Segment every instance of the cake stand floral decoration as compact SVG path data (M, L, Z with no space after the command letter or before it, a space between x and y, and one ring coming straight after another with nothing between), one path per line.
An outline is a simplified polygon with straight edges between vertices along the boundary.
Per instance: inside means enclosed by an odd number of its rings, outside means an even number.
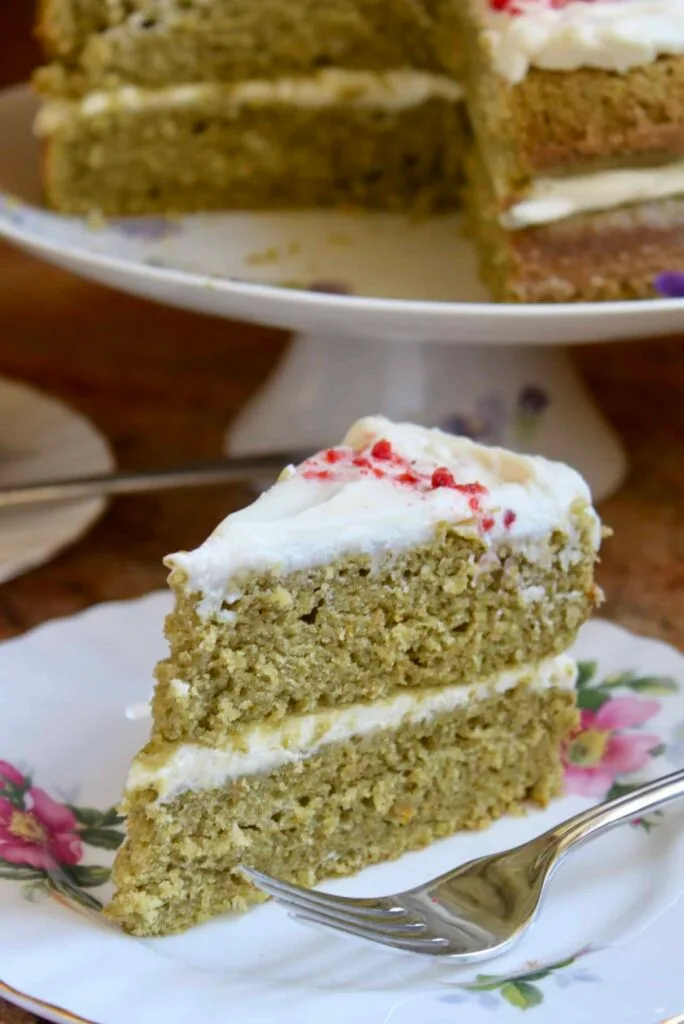
M666 271L656 277L654 282L656 289L661 296L675 299L684 298L684 272L678 271Z

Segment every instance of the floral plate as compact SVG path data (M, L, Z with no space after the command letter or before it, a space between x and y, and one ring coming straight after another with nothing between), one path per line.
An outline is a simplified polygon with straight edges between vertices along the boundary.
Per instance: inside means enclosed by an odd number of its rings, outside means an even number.
M178 937L143 941L125 936L98 917L97 910L108 897L109 865L122 837L122 822L114 809L130 759L147 734L147 722L128 720L125 708L148 697L151 664L164 652L160 627L170 599L157 593L140 601L100 606L73 618L50 623L0 649L0 994L53 1020L127 1024L238 1021L242 1024L475 1024L487 1021L516 1021L524 1011L538 1024L658 1024L683 1012L681 894L684 887L684 807L677 806L606 835L570 858L553 879L544 911L534 928L514 950L485 966L460 967L394 953L344 937L306 929L269 904L241 917L225 917ZM364 895L386 893L421 881L471 857L517 844L587 806L684 765L684 656L659 642L638 638L609 623L595 620L583 629L579 642L581 726L566 751L566 795L546 810L504 819L485 832L458 835L429 849L330 885L335 892Z

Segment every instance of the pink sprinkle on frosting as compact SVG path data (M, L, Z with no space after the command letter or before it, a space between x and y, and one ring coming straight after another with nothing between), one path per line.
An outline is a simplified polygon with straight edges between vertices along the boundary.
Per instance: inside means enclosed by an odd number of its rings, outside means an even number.
M496 526L494 517L483 510L482 501L488 493L487 487L477 481L459 482L445 465L430 471L424 469L395 450L389 440L383 438L368 444L365 448L358 450L343 446L327 449L308 459L297 470L303 478L317 481L344 482L356 478L368 478L388 481L402 488L410 488L419 497L440 489L452 490L466 497L469 509L478 520L482 531L486 534ZM503 515L504 526L509 529L515 521L515 513L507 509Z
M504 511L503 520L503 524L506 529L510 529L515 523L517 518L516 513L509 509Z
M391 444L388 440L384 439L377 442L372 448L371 453L374 458L381 460L391 460L393 456L393 450Z
M576 0L536 0L533 6L529 0L489 0L489 5L492 10L513 15L521 15L526 13L532 7L535 9L547 9L554 10L563 8ZM585 3L592 3L596 0L581 0Z

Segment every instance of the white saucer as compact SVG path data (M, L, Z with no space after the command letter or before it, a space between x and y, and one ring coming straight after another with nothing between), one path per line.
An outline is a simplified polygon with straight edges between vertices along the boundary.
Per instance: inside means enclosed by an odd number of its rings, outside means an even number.
M0 486L37 482L42 480L108 472L113 469L114 461L106 440L86 418L60 401L48 396L25 384L0 378ZM105 502L99 498L83 501L0 510L0 583L8 580L44 562L83 534L103 510Z
M227 1020L250 1024L470 1024L528 1020L535 1024L655 1024L682 1012L682 894L684 887L684 807L675 805L664 814L612 832L573 855L554 877L540 921L515 949L491 963L464 968L387 951L356 940L304 928L271 904L241 916L226 916L175 938L142 941L130 937L52 897L44 876L15 845L11 858L0 859L0 994L52 1020L106 1024L224 1024ZM157 593L139 601L104 605L69 619L54 622L1 646L0 770L13 786L11 807L0 789L0 857L9 832L3 825L14 812L38 814L42 828L52 830L58 850L70 850L73 875L70 894L91 907L109 896L105 878L123 828L111 808L118 801L130 758L146 738L147 722L126 720L125 707L148 697L152 663L163 654L162 623L169 595ZM342 894L372 895L408 887L466 860L532 837L619 787L629 787L684 766L684 657L664 644L638 637L598 620L585 627L575 653L585 662L580 699L592 743L578 743L566 796L544 811L502 820L486 831L466 833L329 887ZM577 761L590 747L601 760L591 773ZM48 803L46 793L69 811Z

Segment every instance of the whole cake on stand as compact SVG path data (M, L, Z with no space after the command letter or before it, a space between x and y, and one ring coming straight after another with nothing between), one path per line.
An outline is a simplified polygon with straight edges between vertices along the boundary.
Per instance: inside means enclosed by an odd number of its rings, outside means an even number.
M52 62L36 76L46 101L37 126L46 139L45 180L49 201L62 212L119 215L221 209L256 209L354 206L426 213L458 206L468 120L476 137L469 156L468 210L487 280L496 298L511 302L606 300L652 296L658 272L684 268L684 6L680 0L335 0L316 6L304 0L110 0L43 0L39 28Z
M50 202L61 212L147 215L220 209L213 229L185 220L185 237L166 250L180 254L161 266L199 269L198 282L164 279L145 268L160 257L141 257L140 281L118 265L93 267L71 260L80 270L162 300L300 331L277 374L232 427L226 446L235 454L322 445L371 405L394 417L462 430L476 438L564 459L580 467L598 498L613 490L624 475L625 455L576 376L562 343L672 331L672 316L629 317L622 300L653 296L659 272L683 270L684 3L674 0L341 0L318 6L303 0L109 0L43 0L39 26L50 61L36 79L44 101L37 123L45 149L45 184ZM282 251L303 272L279 281L241 256L227 269L214 270L220 248L240 248L243 235L266 235L262 253L270 253L283 233L278 211L299 225ZM350 235L358 239L328 274L321 241L352 208ZM474 281L472 253L449 214L459 210L463 192L470 234L489 292ZM420 231L400 214L439 214L431 251L413 245ZM281 297L220 276L287 284L300 291ZM369 284L368 263L389 265L381 290ZM564 303L557 317L533 312L530 303ZM387 210L403 225L385 233ZM311 288L360 296L311 296ZM590 307L603 299L605 316ZM488 305L487 294L508 305Z

